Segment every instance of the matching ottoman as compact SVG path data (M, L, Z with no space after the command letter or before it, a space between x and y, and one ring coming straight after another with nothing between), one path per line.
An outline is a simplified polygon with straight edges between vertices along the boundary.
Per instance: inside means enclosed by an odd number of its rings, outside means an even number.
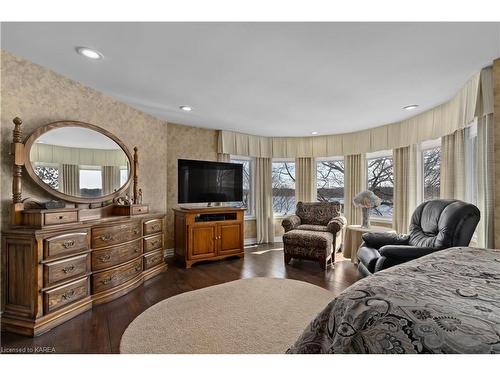
M333 240L333 234L329 232L301 230L292 230L287 232L283 235L284 251L284 256L285 264L288 264L292 258L306 259L319 261L321 268L326 270L329 261L334 262L334 253L332 248Z

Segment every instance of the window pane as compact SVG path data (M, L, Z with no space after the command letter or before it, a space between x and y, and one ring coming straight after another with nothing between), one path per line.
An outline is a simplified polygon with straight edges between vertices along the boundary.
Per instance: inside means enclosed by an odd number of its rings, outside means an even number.
M273 212L277 214L284 215L295 212L295 208L296 204L295 199L295 162L272 162L272 176L273 198Z
M393 190L394 186L393 173L393 162L392 157L378 157L380 158L369 159L367 160L368 168L368 189L374 192L382 201L381 205L371 210L371 215L373 216L392 217L393 205Z
M344 202L344 160L332 160L330 161L318 161L316 167L317 195L317 200L330 202L335 201L340 201L343 210Z
M128 178L128 170L126 169L120 169L120 186L122 186L127 182Z
M246 208L245 212L245 216L253 216L253 208L252 185L251 175L252 176L251 170L252 166L251 160L245 160L231 159L231 162L241 164L243 165L243 204Z
M102 195L102 173L100 169L87 170L85 169L80 169L80 192L82 197L97 197Z
M440 195L440 147L436 147L431 149L425 150L422 152L423 158L423 200L426 201L435 199L439 199Z

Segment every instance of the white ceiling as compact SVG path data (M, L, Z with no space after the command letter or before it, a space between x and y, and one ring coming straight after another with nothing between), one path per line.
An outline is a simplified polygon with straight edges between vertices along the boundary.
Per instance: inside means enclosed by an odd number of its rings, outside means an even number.
M75 148L85 148L94 149L113 150L120 149L119 145L111 139L104 135L93 130L80 127L70 127L66 127L53 129L41 135L35 142L38 143Z
M470 76L500 56L500 23L2 23L2 48L114 97L150 114L172 122L210 128L233 130L253 134L279 136L303 136L315 131L325 134L341 133L364 129L403 119L448 100ZM74 46L87 46L99 50L104 56L104 60L88 60L75 53ZM402 110L403 105L420 104L418 109L410 112ZM187 114L177 108L181 105L191 105L195 110Z

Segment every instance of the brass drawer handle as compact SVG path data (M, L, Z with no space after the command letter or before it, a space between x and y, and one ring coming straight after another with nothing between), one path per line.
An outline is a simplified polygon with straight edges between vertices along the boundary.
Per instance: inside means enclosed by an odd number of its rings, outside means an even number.
M134 250L135 253L139 253L140 252L140 248L138 247L137 246Z
M139 228L135 228L133 232L135 234L139 234L140 233L140 229Z
M108 241L113 239L113 236L111 234L107 233L103 235L100 236L102 237L100 237L102 241Z
M109 276L106 278L102 280L101 281L102 284L105 285L109 284L111 282L115 279L116 279L117 275L115 274L111 276Z
M151 261L150 259L149 264L155 263L161 260L163 258L160 256L155 257L151 258Z
M73 240L67 240L63 242L62 246L67 249L71 247L74 247L75 245L75 241Z
M155 231L156 231L160 230L161 226L158 224L156 224L152 226L152 230Z
M74 289L73 289L69 291L68 291L63 294L62 294L61 298L64 300L68 300L72 299L75 295L76 293Z
M106 254L104 255L99 257L98 259L102 262L106 262L110 260L111 259L111 255L110 254Z
M150 242L150 247L155 248L153 247L157 247L160 243L160 241L158 240L154 240Z
M68 266L62 269L62 270L65 274L73 272L75 270L75 266L73 265L69 266Z
M142 271L142 266L138 265L140 266L136 266L135 269L136 272Z

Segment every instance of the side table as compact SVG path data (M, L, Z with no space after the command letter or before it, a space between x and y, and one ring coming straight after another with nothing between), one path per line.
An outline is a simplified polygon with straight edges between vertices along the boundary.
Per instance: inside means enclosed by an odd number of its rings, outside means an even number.
M397 233L391 228L387 227L375 226L371 226L368 228L362 228L361 225L348 225L346 228L344 243L343 254L344 258L350 258L352 263L357 263L357 252L362 242L362 235L365 233L373 233L382 232Z

